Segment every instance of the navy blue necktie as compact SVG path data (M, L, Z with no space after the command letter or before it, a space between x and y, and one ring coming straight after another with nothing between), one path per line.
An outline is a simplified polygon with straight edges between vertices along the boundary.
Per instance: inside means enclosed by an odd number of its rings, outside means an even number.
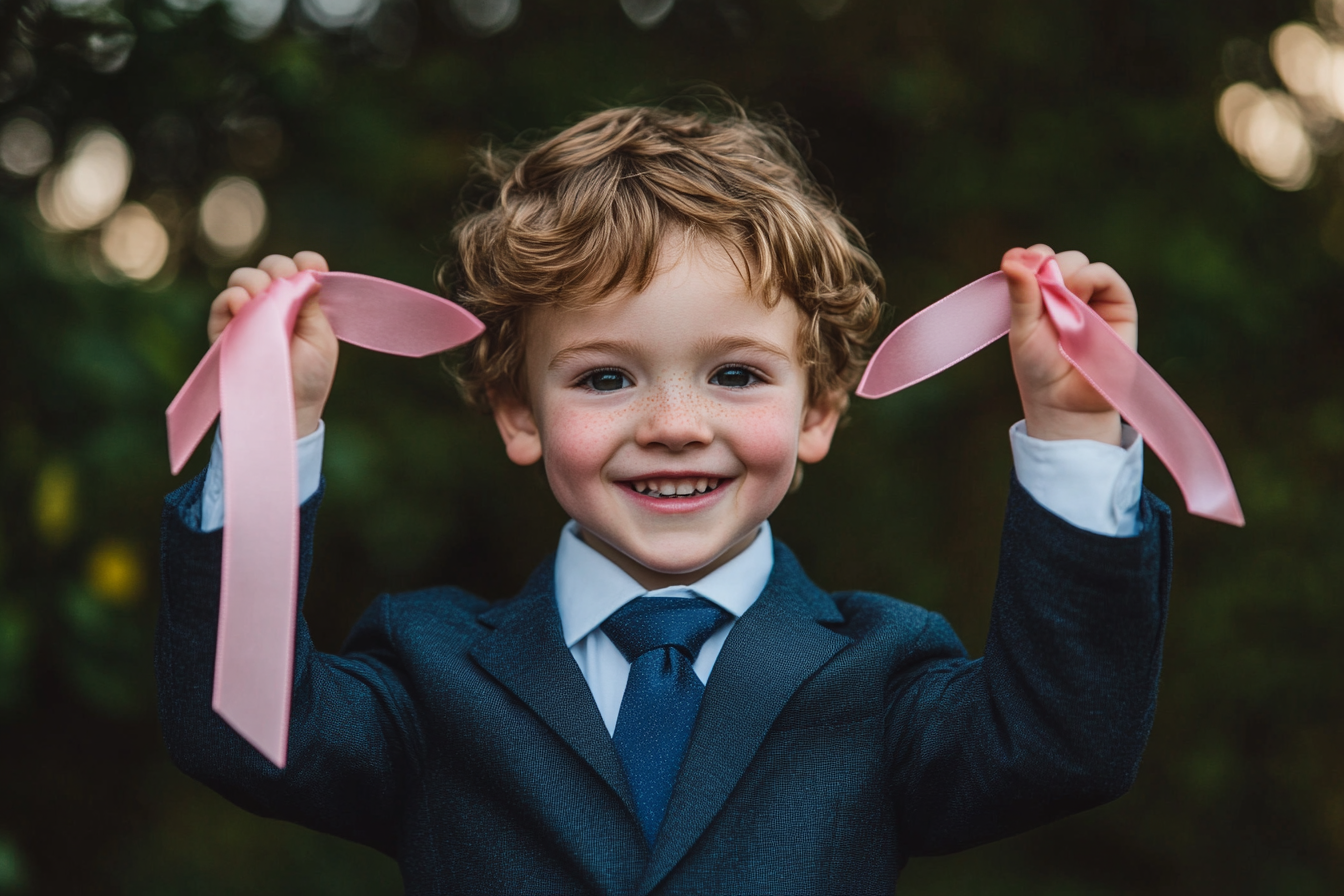
M612 740L631 786L639 821L649 844L653 844L664 817L705 690L692 665L703 644L715 630L734 617L703 598L645 596L632 601L611 615L600 627L632 665Z

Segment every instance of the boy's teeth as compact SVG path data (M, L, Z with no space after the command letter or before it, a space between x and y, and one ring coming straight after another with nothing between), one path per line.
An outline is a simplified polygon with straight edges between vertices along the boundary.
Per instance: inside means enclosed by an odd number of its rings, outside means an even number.
M636 480L631 483L634 490L639 493L651 496L666 497L686 497L704 493L717 487L721 483L719 479L704 477L695 479L663 480Z

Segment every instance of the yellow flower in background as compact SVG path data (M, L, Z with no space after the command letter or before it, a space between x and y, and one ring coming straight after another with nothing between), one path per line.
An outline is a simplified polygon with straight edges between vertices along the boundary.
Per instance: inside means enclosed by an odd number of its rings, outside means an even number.
M67 540L74 530L77 511L77 477L74 467L63 461L50 461L42 467L37 479L33 500L33 512L35 525L41 538L52 546L59 546Z
M88 583L97 598L111 605L123 607L133 604L139 597L143 584L144 578L142 565L131 546L121 540L109 539L100 543L90 556L88 564Z

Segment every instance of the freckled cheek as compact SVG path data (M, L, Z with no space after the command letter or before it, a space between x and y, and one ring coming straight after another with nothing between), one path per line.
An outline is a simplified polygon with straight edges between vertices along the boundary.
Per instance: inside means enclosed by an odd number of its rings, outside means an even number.
M543 425L543 459L553 491L563 500L565 495L576 496L587 485L599 483L603 467L612 457L621 443L619 426L611 418L562 413L554 416Z

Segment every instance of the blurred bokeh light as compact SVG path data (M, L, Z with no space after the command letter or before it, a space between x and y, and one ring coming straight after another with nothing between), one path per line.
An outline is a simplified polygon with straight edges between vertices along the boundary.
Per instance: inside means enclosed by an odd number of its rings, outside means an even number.
M1223 91L1217 103L1217 123L1224 138L1263 180L1283 190L1299 190L1313 182L1320 158L1336 155L1344 145L1344 0L1317 0L1316 11L1320 27L1301 21L1291 21L1275 29L1268 41L1268 55L1275 73L1287 92L1246 80L1237 81Z
M333 30L347 28L368 22L377 10L380 0L300 0L303 11L312 21L322 27Z
M622 8L633 23L643 29L653 28L665 19L671 12L675 4L675 0L620 0Z
M102 127L93 127L78 138L64 163L44 174L39 184L37 196L39 209L43 217L52 228L62 231L86 230L99 224L115 211L124 197L131 176L131 156L125 142L115 131Z
M239 36L249 40L257 40L269 34L280 20L286 10L286 0L222 0L232 24L233 29ZM192 4L196 0L168 0L172 3Z
M41 537L48 545L59 546L65 543L73 533L77 518L77 478L75 470L67 461L55 460L44 465L38 474L33 495L33 513L35 528Z
M267 219L266 203L259 186L248 178L232 176L221 179L209 190L201 204L199 219L202 235L213 252L222 259L228 260L242 257L254 246L264 233Z
M478 36L487 36L503 31L515 23L520 11L520 0L448 0L448 4L456 20L466 27L468 31Z
M168 257L170 248L169 234L151 210L140 203L127 202L106 223L101 236L100 247L106 261L129 279L140 281L149 280L159 273Z
M1220 130L1233 148L1269 183L1286 190L1300 189L1308 183L1313 172L1315 158L1310 141L1303 125L1300 108L1283 91L1266 91L1249 82L1239 82L1226 89L1219 101L1218 118Z
M173 10L183 13L190 14L194 14L199 12L208 6L215 2L215 0L163 0L164 5Z
M0 164L10 173L19 177L31 177L41 172L51 161L53 149L51 137L46 127L34 119L20 115L6 122L0 132Z
M1285 85L1301 98L1322 100L1335 109L1339 109L1334 76L1336 51L1315 28L1301 22L1292 22L1281 27L1272 35L1269 45L1272 60Z
M99 599L114 606L129 606L137 600L144 586L145 576L142 564L133 548L123 540L113 538L101 541L89 556L87 572L88 583L94 595Z

